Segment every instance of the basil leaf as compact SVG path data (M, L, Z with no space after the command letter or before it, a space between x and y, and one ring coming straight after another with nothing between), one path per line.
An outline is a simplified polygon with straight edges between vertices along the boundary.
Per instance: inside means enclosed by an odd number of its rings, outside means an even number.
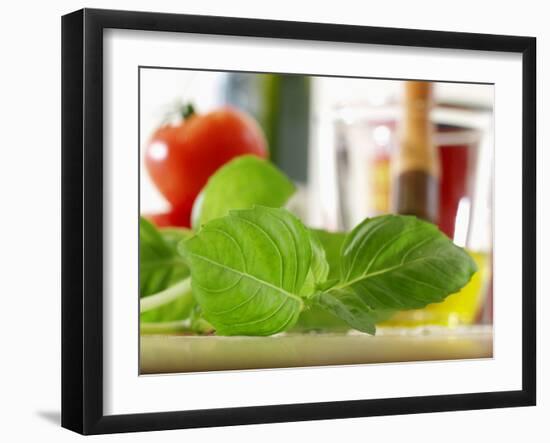
M377 319L375 310L365 303L361 297L353 291L348 289L335 289L328 292L321 292L316 294L314 300L317 305L343 320L355 329L374 335L376 330L375 325Z
M231 211L229 215L209 222L192 238L180 244L180 251L190 264L193 294L200 305L205 319L213 325L218 335L269 335L288 329L294 325L304 304L300 294L311 266L311 242L309 232L298 219L286 210L263 207L256 207L252 209Z
M181 229L167 229L165 234L144 218L140 218L140 296L144 297L161 291L189 275L189 270L183 258L177 253L177 243L182 240L190 236L190 231Z
M329 311L327 308L324 308L318 304L312 305L301 313L295 325L290 332L307 332L312 331L335 332L341 332L349 330L350 328L349 324Z
M313 253L311 271L307 278L312 282L307 281L304 287L308 295L313 293L318 289L324 285L333 286L339 276L340 260L340 250L346 234L339 232L330 232L322 230L311 229L312 241L312 249ZM350 328L349 324L337 316L330 312L328 308L322 307L318 302L302 312L293 330L294 332L303 331L321 330L326 331L344 331ZM315 261L320 261L320 265L315 265ZM316 267L319 271L316 273L313 271ZM317 274L317 278L313 277Z
M468 282L476 269L475 263L465 251L455 245L433 225L410 216L387 215L366 220L356 227L346 238L342 246L340 281L324 291L315 295L315 302L342 318L355 328L370 333L374 333L374 324L377 320L376 310L398 310L422 308L431 303L440 302L448 295L456 292Z
M325 252L325 256L329 266L329 272L326 280L339 279L340 275L340 254L343 243L346 237L346 233L342 232L330 232L318 229L314 229L313 231L322 245Z
M342 249L341 280L338 286L342 289L351 289L363 296L373 308L388 309L410 309L421 308L431 303L442 301L446 296L457 291L465 285L477 269L474 261L463 249L456 246L434 225L411 216L402 216L388 215L366 220L360 224L347 236Z
M191 315L193 308L196 304L192 298L184 297L179 297L169 303L163 305L151 310L140 313L140 321L146 323L168 322L187 319Z
M189 229L185 228L173 227L165 227L157 229L165 241L173 247L177 251L177 247L178 243L189 238L193 235L193 231Z
M227 215L229 210L240 209L249 209L256 205L279 208L283 206L296 190L293 184L280 170L267 161L251 155L239 156L221 167L208 181L196 202L193 208L193 227L197 229L204 224L213 219Z
M326 281L329 271L329 265L327 261L325 251L316 233L310 230L309 232L312 255L311 260L311 265L307 275L305 283L299 295L306 296L313 294L317 286Z

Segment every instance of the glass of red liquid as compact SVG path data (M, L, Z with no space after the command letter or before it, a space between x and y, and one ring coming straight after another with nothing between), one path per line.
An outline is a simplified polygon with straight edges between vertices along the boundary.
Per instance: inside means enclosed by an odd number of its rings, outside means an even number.
M455 238L455 229L467 229L467 227L459 226L460 223L469 223L459 212L460 205L475 192L475 175L480 135L478 130L443 124L438 124L436 133L435 142L438 147L439 153L441 174L440 179L439 206L439 216L438 227L451 238Z

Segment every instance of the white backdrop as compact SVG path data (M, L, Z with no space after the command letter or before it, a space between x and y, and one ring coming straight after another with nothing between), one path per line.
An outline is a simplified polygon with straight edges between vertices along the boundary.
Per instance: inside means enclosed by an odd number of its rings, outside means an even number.
M0 96L3 158L0 162L0 189L3 205L1 254L4 280L1 329L2 361L0 378L1 436L7 441L71 441L83 439L58 427L60 379L60 98L60 15L83 6L224 15L416 28L527 35L536 35L539 39L539 125L550 120L550 94L540 80L550 75L550 31L547 27L543 1L526 0L511 7L502 6L502 2L461 1L455 9L436 1L388 1L375 4L350 0L327 3L285 0L270 2L207 0L186 3L158 0L154 3L141 0L12 2L4 5L1 45ZM510 441L533 437L533 441L544 441L549 433L546 420L550 412L550 390L544 379L539 382L539 407L488 411L476 411L240 427L225 429L175 431L147 434L99 437L93 441L177 441L188 440L236 442L298 441L306 438L318 441L333 441L346 435L352 438L393 441L457 442L470 441ZM550 370L548 345L550 327L540 322L545 318L539 314L539 375ZM539 226L550 225L549 179L539 174L539 188L546 201L539 211ZM540 231L540 245L547 248L540 256L539 273L549 266L550 236ZM547 273L539 279L539 294L550 293L550 280ZM550 171L549 155L541 152L538 169ZM539 312L548 312L549 302L539 296ZM543 130L541 126L538 141L540 149L543 145Z

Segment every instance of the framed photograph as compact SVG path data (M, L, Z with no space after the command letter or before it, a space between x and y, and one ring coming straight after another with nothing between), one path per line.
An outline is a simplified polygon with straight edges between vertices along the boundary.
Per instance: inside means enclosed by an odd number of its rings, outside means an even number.
M536 144L536 38L203 16L84 9L62 17L62 426L83 434L93 434L536 405L536 396Z

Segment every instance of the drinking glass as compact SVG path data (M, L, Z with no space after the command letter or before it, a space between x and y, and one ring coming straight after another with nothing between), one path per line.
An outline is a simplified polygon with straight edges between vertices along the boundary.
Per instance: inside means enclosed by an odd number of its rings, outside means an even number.
M438 227L458 245L465 248L476 262L478 269L469 283L460 291L447 297L444 302L430 305L423 309L397 312L385 325L414 326L431 324L453 326L492 321L484 309L485 302L490 295L492 241L492 163L493 158L492 113L490 109L436 105L431 116L436 131L434 139L439 154L440 174ZM332 151L325 147L318 157L324 165L321 182L334 184L336 192L327 198L321 210L326 212L317 220L328 220L326 229L347 231L366 218L391 212L390 201L392 181L392 155L398 144L397 129L400 112L399 103L392 100L374 105L366 102L340 104L333 109L331 131L324 132L333 136Z

